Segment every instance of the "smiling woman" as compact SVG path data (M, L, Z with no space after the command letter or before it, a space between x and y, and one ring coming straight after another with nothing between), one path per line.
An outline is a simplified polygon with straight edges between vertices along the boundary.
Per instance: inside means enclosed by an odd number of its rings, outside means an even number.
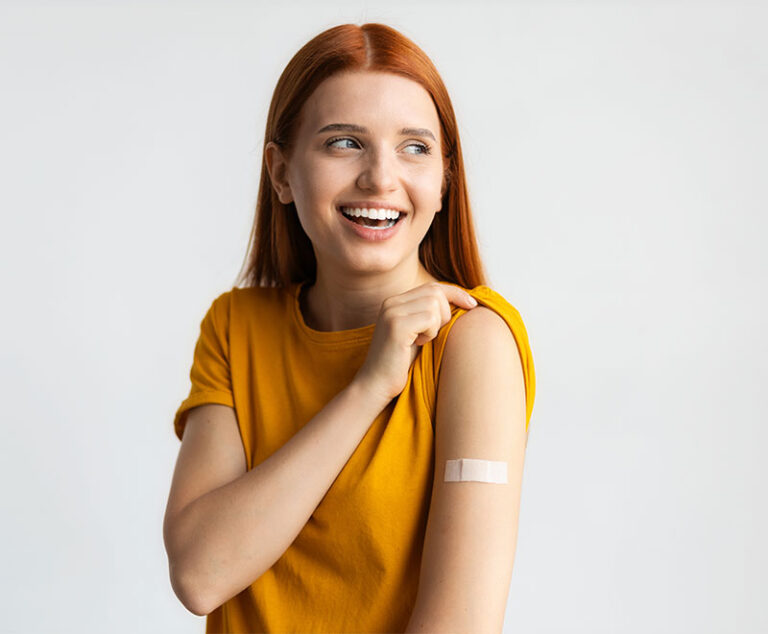
M387 25L335 26L312 39L291 60L278 81L268 115L258 204L242 284L216 296L202 321L190 372L191 390L174 415L174 430L182 441L166 509L164 535L173 590L188 610L207 617L206 632L501 631L514 558L525 448L535 393L534 366L526 330L517 309L486 284L475 240L455 116L446 89L431 61L415 44ZM485 480L448 477L454 464L494 465L494 478Z

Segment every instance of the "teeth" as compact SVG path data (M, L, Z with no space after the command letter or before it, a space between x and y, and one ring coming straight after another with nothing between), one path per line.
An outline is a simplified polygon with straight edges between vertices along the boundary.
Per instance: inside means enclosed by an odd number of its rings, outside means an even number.
M386 219L392 219L397 220L401 214L398 211L389 209L377 209L353 208L341 207L341 210L345 215L357 217L361 216L366 218L383 220Z

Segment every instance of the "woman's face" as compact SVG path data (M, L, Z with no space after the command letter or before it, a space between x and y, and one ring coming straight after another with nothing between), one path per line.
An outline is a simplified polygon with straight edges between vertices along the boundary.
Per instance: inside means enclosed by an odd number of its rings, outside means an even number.
M276 145L267 144L267 164L281 202L294 202L301 225L313 244L319 268L332 273L372 273L398 270L407 276L418 269L418 248L441 205L444 166L442 157L439 119L430 95L420 84L401 76L387 73L362 71L337 74L321 83L303 107L291 157L287 164ZM378 239L362 236L339 209L343 207L385 207L403 210L398 223L389 237ZM382 231L376 238L390 234Z

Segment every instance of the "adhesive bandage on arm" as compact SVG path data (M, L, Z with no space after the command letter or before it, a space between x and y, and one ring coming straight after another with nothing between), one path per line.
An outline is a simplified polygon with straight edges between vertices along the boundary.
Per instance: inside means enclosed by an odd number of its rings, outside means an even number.
M466 459L454 459L446 461L444 481L448 482L465 481L473 481L504 484L508 483L507 474L507 461L493 461L478 459Z

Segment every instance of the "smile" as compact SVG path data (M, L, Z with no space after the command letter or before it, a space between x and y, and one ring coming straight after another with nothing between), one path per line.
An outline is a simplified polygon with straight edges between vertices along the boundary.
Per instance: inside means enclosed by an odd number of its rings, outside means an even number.
M396 234L403 223L403 219L407 214L392 210L337 207L344 225L359 238L369 241L376 242L385 241Z
M385 229L394 226L405 214L393 209L374 209L343 207L338 207L338 210L345 216L357 224L374 229Z

